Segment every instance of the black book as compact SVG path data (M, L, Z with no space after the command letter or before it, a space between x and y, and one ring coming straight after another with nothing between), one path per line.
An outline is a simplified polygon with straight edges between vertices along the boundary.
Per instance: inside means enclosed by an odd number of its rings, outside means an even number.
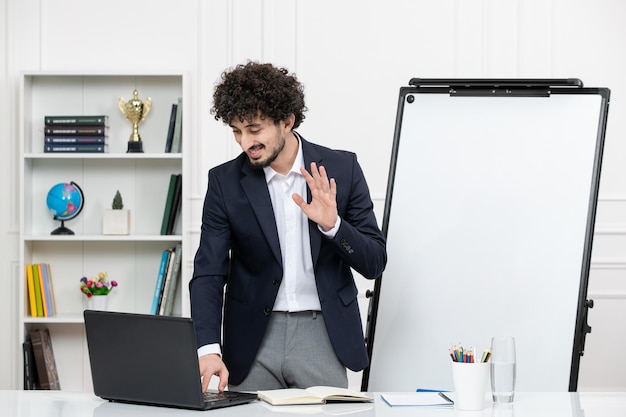
M44 140L46 144L52 145L57 144L106 144L107 142L108 136L89 136L72 135L68 136L45 136Z
M108 144L86 144L82 143L66 144L60 144L57 143L53 144L44 144L44 153L106 153L108 150Z
M166 138L165 153L171 153L172 149L172 144L175 128L176 119L177 111L177 104L173 103L172 105L167 136Z
M39 389L39 383L37 373L33 348L32 341L28 338L23 344L23 348L24 382L23 386L24 390L35 390Z
M44 129L45 136L104 136L108 135L108 126L60 126L45 126Z

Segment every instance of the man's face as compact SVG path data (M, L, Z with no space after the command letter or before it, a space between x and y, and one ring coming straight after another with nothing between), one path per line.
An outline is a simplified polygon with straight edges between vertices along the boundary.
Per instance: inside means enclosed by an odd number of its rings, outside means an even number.
M276 125L271 119L267 118L263 119L258 116L251 121L245 120L243 122L236 120L230 123L235 139L242 149L247 155L252 166L258 168L263 168L269 166L277 157L283 149L285 145L285 135L282 127L284 123L280 122Z

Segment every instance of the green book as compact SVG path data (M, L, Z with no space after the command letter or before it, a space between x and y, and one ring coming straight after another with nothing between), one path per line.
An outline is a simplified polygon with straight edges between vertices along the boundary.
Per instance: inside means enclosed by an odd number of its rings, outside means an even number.
M44 317L43 300L43 296L39 278L39 273L38 264L28 266L32 268L35 293L37 313L37 317Z
M169 184L168 191L165 203L164 213L162 223L160 234L163 235L168 235L168 225L173 203L175 192L177 178L177 174L171 174Z
M54 116L50 115L44 117L46 126L108 126L108 116L104 115L60 115Z

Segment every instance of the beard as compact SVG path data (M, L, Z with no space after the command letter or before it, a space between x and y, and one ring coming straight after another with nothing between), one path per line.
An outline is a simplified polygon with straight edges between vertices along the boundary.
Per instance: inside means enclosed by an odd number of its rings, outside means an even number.
M286 141L284 135L280 135L277 139L276 145L273 148L269 149L270 153L265 159L254 159L248 158L250 164L253 168L258 169L262 169L269 166L273 163L284 148ZM259 146L264 146L263 144Z

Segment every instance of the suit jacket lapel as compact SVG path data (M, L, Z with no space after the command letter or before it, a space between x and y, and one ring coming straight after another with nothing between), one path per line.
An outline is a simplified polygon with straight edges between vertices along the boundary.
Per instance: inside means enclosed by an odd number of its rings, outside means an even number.
M257 218L259 224L272 251L279 264L282 265L282 258L280 250L280 246L274 213L265 177L262 170L256 170L251 168L247 161L245 161L242 170L243 176L241 180L241 184L244 191Z

